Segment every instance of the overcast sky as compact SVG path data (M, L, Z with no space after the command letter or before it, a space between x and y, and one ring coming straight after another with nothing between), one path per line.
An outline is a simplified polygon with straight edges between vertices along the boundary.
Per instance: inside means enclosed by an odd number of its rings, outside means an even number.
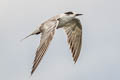
M120 1L118 0L0 0L0 80L120 80L120 4L119 6ZM37 48L39 44L40 36L33 36L27 39L22 42L20 42L20 40L30 33L35 30L37 26L49 18L57 14L62 13L67 11L73 11L84 14L83 16L79 17L83 26L83 39L82 50L79 58L76 64L74 64L67 42L65 32L61 29L57 30L52 42L51 43L47 52L42 61L36 70L32 77L30 77L30 73L35 54Z

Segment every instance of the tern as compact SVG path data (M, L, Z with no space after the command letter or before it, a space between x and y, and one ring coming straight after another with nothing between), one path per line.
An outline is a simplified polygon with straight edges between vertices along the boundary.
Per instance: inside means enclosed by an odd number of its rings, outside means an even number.
M78 14L74 12L69 11L71 12L67 12L60 14L59 14L49 19L41 24L38 29L37 29L32 33L26 37L24 39L32 35L36 35L41 34L40 44L37 49L34 61L33 60L33 64L31 74L31 76L36 69L38 65L42 59L44 55L45 54L48 47L51 41L52 40L56 29L63 28L65 31L67 35L67 40L72 54L73 60L76 64L76 62L80 54L82 41L82 26L80 20L77 18L75 17L80 16L84 14Z

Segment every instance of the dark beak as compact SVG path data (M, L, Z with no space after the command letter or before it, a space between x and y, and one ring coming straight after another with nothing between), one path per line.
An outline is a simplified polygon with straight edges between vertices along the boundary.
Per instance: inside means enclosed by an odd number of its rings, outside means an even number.
M76 16L80 16L84 14L76 14Z

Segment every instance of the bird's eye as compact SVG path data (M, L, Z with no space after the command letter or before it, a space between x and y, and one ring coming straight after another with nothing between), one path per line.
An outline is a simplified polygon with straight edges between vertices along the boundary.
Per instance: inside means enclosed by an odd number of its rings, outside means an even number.
M60 20L60 18L56 19L59 20Z
M74 13L72 12L67 12L64 14L68 14L69 15Z

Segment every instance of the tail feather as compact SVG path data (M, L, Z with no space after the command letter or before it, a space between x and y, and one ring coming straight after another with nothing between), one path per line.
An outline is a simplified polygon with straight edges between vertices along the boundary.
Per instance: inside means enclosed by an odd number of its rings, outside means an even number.
M38 30L37 28L34 32L27 36L21 40L19 41L22 41L27 38L33 35L41 33L40 32L39 28Z
M31 34L22 39L19 41L22 41L27 38L33 35L34 34Z

